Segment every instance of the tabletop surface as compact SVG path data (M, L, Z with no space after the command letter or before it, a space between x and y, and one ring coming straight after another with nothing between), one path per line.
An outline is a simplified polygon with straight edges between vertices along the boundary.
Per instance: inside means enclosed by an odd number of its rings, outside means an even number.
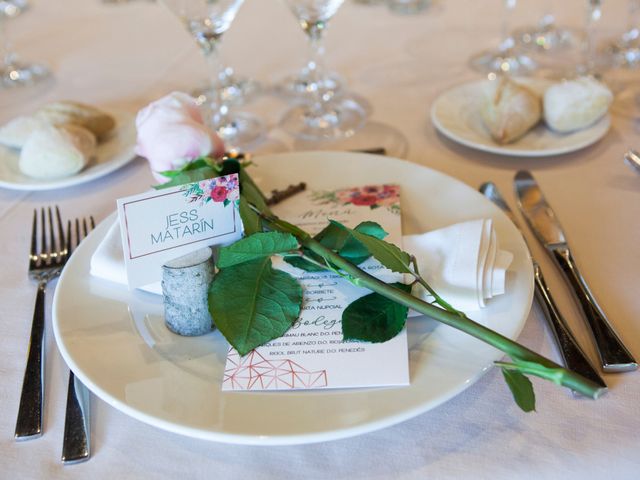
M115 209L115 199L145 190L153 181L145 160L138 159L116 172L86 184L54 192L22 192L0 189L0 235L3 247L0 295L2 336L0 450L0 475L15 478L283 478L501 478L638 478L640 431L638 372L603 376L611 390L598 401L575 398L567 391L536 379L537 413L523 414L514 403L497 368L455 398L430 412L395 426L353 438L312 445L277 447L256 447L218 444L179 436L139 422L93 397L92 408L92 460L66 468L60 461L68 371L55 346L49 317L46 334L46 377L44 437L17 443L13 436L35 292L26 275L30 218L34 207L57 203L66 218L91 214L101 221ZM494 180L514 207L511 182L517 169L532 169L565 228L576 259L593 292L636 358L640 358L640 298L637 286L640 270L640 177L622 163L623 153L638 142L638 122L613 114L611 132L595 146L567 155L539 159L500 157L459 146L437 134L429 118L430 106L438 95L452 86L481 78L466 66L469 55L498 42L502 1L436 0L424 13L410 16L393 15L381 6L363 6L348 1L333 20L326 39L328 66L342 74L352 90L368 100L373 109L371 120L402 132L408 141L402 157L453 176L476 188L484 181ZM34 2L30 11L10 25L9 34L23 57L49 63L55 74L55 84L31 97L0 97L0 124L47 101L69 98L132 112L172 90L189 90L203 83L207 68L187 32L162 5L151 2L108 4L94 1ZM306 40L282 1L247 0L224 40L221 54L236 70L270 86L303 64L307 50ZM541 248L531 239L534 257L538 258L561 309L590 357L595 360L595 352L570 293ZM275 96L266 94L245 108L260 115L272 128L268 140L256 150L264 153L299 149L276 125L287 104ZM559 360L538 307L534 305L519 341L543 354ZM605 5L599 38L615 35L627 23L625 1ZM557 2L557 21L578 27L585 15L584 1ZM530 23L542 15L541 1L523 0L511 19L515 26Z

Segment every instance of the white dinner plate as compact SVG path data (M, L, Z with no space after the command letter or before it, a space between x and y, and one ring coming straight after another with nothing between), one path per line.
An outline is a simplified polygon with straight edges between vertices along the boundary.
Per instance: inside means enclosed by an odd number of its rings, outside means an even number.
M227 344L218 331L201 337L181 337L170 332L163 323L161 297L139 291L129 292L125 287L89 276L91 257L112 222L111 218L102 223L78 248L63 271L56 290L53 309L53 326L60 352L77 377L104 401L139 420L176 433L203 439L232 443L269 445L319 442L355 435L392 425L432 409L467 388L502 356L500 352L467 335L423 317L409 320L408 329L411 385L407 387L277 392L221 392ZM511 338L516 338L523 326L532 302L533 286L532 264L520 234L501 211L477 192L461 182L436 171L405 161L367 154L314 152L280 154L256 157L252 175L265 191L304 181L314 190L370 184L397 183L402 187L403 232L407 234L421 232L476 218L493 218L501 245L515 256L507 281L507 293L491 300L486 308L471 317Z
M484 90L489 80L483 80L457 86L441 94L435 101L431 109L431 119L437 130L452 141L474 149L500 155L538 157L567 154L589 146L601 139L608 132L611 122L608 114L589 127L575 132L562 134L552 131L542 122L515 142L505 145L500 145L493 140L483 123L480 112L484 96ZM538 89L541 85L530 84L534 89Z
M95 158L82 170L75 175L54 179L37 179L24 175L19 168L19 150L0 145L0 187L16 190L23 190L34 191L59 189L73 186L93 180L108 174L124 166L135 158L136 131L133 114L120 112L114 115L116 122L116 127L108 139L99 143L96 152Z

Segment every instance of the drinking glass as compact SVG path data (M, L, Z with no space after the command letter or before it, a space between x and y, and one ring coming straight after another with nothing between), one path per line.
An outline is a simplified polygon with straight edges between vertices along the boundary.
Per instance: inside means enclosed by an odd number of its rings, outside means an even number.
M611 66L616 68L614 76L618 77L620 89L611 108L616 113L635 118L640 118L640 87L637 83L637 70L640 66L640 0L629 0L629 26L622 36L605 47L605 54Z
M576 46L580 40L580 35L575 31L571 29L558 26L554 14L554 6L555 0L547 0L543 16L536 25L517 29L513 34L518 44L526 48L532 49L538 53L554 53L557 51Z
M48 68L40 64L20 61L12 49L9 38L6 31L8 22L22 14L29 8L26 0L0 0L0 89L4 89L22 87L35 84L50 77L50 72Z
M330 72L325 69L323 60L325 51L322 43L319 38L329 19L333 16L344 0L340 1L334 8L333 2L325 2L321 0L304 2L291 2L287 0L286 2L307 35L312 53L308 62L300 71L287 77L278 84L277 89L280 94L298 100L303 100L309 97L310 93L316 91L325 97L331 97L339 94L343 88L343 80L334 72ZM304 15L324 15L323 25L318 27L318 32L310 32L303 22L305 22ZM297 6L291 5L293 3L301 3ZM307 3L309 7L305 7L302 3ZM328 4L324 8L323 3Z
M530 57L518 50L515 40L509 31L510 24L509 20L512 12L516 6L518 0L503 0L503 18L501 24L502 40L497 49L481 52L473 56L470 60L471 67L480 72L486 73L525 74L535 70L536 64Z
M628 16L629 22L628 29L618 38L606 45L605 50L605 54L608 58L610 64L615 67L632 68L636 68L640 67L640 0L628 0Z
M595 47L595 32L596 26L599 22L602 16L602 0L587 0L587 6L585 32L585 38L583 44L582 60L577 69L578 75L598 75L597 71L601 65Z
M281 121L281 127L296 137L306 140L328 140L351 136L365 123L366 111L357 100L345 93L338 95L332 90L328 90L321 85L327 77L323 65L324 47L322 43L324 33L330 20L342 5L345 0L284 0L296 18L310 42L311 50L311 58L307 65L308 82L306 101L293 107L286 113Z
M244 0L162 0L165 4L184 24L199 46L211 70L211 93L206 97L206 101L203 105L208 123L224 141L228 149L240 149L252 145L264 136L265 130L263 123L256 117L247 113L233 111L232 103L224 93L224 89L220 87L219 81L225 69L221 62L218 51L223 34L228 30Z

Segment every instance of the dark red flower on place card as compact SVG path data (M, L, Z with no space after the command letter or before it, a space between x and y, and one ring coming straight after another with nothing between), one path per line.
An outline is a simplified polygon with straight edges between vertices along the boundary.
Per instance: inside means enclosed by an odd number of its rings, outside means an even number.
M226 187L222 186L218 186L214 187L211 191L210 195L211 199L215 202L222 202L227 198L227 194L228 192Z
M376 195L356 195L358 196L354 196L351 200L351 203L358 206L370 206L376 204L378 199Z

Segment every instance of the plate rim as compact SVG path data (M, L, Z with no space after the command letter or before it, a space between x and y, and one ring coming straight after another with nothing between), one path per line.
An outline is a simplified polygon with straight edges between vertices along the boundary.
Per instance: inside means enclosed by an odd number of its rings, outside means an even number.
M104 390L86 375L65 346L58 318L60 294L65 284L68 269L64 269L54 295L52 311L52 322L55 339L62 357L69 367L84 384L102 400L126 414L145 423L165 430L194 438L225 443L262 446L273 445L294 445L315 443L346 438L374 431L403 422L447 402L476 382L490 370L494 361L505 355L496 349L489 361L464 382L460 382L454 387L432 399L410 408L406 408L378 419L368 421L360 424L339 429L300 434L268 434L262 435L233 433L209 430L182 425L154 416L128 405ZM533 268L531 263L527 261L525 274L529 277L526 307L521 320L511 338L517 339L525 325L531 309L533 298ZM273 156L288 156L295 157L306 154L317 155L363 155L379 160L379 155L344 152L290 152L261 156L259 164ZM94 239L108 229L116 215L114 212L102 221L79 247L76 252L89 249L91 244L90 239ZM443 176L471 190L472 188L456 178L426 166L400 159L384 157L389 160L402 162L417 168L424 168L435 174ZM519 249L526 255L528 261L532 258L521 237L518 237ZM495 211L509 221L504 213L495 206ZM246 392L223 392L231 395L246 394ZM360 392L368 389L353 389Z
M95 180L111 173L123 167L137 158L135 144L124 147L118 154L108 160L92 167L103 167L92 171L91 165L77 173L73 175L45 181L38 181L34 179L32 182L25 182L19 183L8 181L0 177L0 187L16 191L47 191L56 190L79 185ZM120 124L115 128L133 128L135 120L135 114L128 111L117 111L111 113L120 119ZM2 148L11 148L2 146Z
M609 112L596 122L590 125L587 129L595 128L602 124L602 131L585 140L574 145L565 146L560 148L554 148L530 150L517 149L498 145L493 146L475 142L457 134L443 125L438 115L438 107L448 96L453 95L456 91L473 86L478 86L491 80L476 80L457 85L442 92L438 96L433 102L430 109L430 118L437 131L453 142L474 150L505 156L537 158L564 155L578 151L589 147L600 141L608 134L611 127L611 114Z

